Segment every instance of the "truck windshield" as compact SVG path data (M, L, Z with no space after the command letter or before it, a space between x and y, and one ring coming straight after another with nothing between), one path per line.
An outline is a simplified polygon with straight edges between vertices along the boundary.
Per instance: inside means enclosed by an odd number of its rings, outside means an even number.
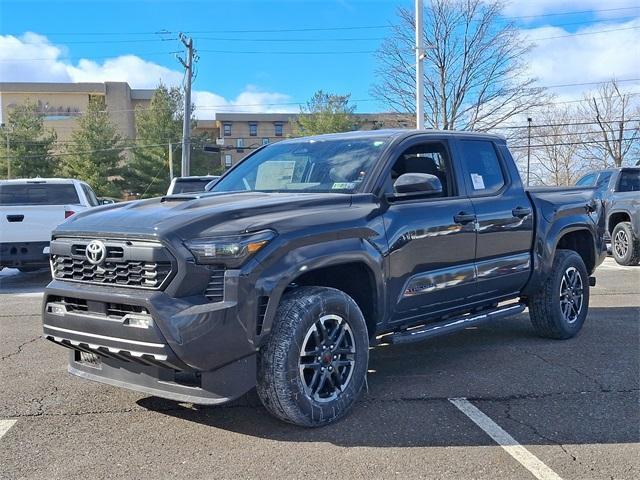
M245 160L216 183L209 191L216 192L247 191L280 192L321 192L354 193L369 174L388 142L388 136L363 139L311 139L276 143L266 147Z

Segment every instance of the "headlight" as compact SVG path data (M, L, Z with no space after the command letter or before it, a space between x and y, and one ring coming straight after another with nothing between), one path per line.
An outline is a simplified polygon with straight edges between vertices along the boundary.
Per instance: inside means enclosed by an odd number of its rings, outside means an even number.
M275 233L271 230L265 230L259 232L241 235L213 237L204 237L189 241L185 244L195 257L198 263L205 264L215 264L220 263L232 267L239 266L250 257L264 247L271 239L275 237Z

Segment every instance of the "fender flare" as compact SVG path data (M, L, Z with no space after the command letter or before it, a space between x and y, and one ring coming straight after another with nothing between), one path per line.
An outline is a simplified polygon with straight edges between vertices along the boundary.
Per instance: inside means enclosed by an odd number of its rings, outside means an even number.
M318 243L308 244L292 250L288 252L276 262L262 270L255 284L256 294L270 297L264 317L261 335L256 344L262 344L270 332L274 321L277 308L286 289L301 275L326 267L331 267L351 263L362 263L373 275L376 298L374 307L376 312L376 324L380 321L386 308L385 282L379 280L384 278L384 257L372 244L365 239L359 238L347 238Z

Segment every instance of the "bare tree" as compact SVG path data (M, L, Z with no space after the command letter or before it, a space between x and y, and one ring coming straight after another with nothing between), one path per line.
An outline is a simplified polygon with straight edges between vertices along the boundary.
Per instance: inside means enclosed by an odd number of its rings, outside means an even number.
M531 149L532 165L531 174L536 183L546 185L573 185L588 167L579 155L586 138L585 127L576 121L577 115L576 108L569 106L555 106L551 105L535 113L540 126L533 128L531 140ZM519 155L527 154L521 148ZM517 143L522 144L522 139Z
M547 101L544 89L534 87L535 78L528 78L524 57L532 45L523 41L513 23L503 24L500 14L503 4L496 0L431 0L425 11L425 28L424 37L427 48L425 56L425 98L426 124L433 128L449 129L488 130ZM414 16L410 10L401 7L398 11L399 23L394 26L392 35L385 40L376 54L379 64L376 72L380 82L372 87L372 94L398 112L415 111Z
M615 166L620 168L627 160L636 161L640 152L640 105L633 103L632 94L622 92L615 79L602 85L598 90L596 95L585 95L585 102L581 109L582 117L594 120L595 131L585 143L585 157L593 166L598 168Z

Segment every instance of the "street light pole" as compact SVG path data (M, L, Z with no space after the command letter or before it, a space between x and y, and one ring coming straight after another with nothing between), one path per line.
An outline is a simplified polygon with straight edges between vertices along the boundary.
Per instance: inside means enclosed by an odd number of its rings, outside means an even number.
M181 176L189 176L190 172L190 158L191 108L191 87L193 75L193 40L191 37L187 38L184 34L180 33L180 39L188 51L186 61L178 57L185 69L185 83L184 106L182 149Z
M527 156L527 174L526 183L527 187L530 186L530 170L531 148L531 130L532 118L528 116L527 120L528 124L528 133Z
M424 129L424 68L423 63L424 59L423 30L423 0L415 0L415 47L416 69L416 130Z

